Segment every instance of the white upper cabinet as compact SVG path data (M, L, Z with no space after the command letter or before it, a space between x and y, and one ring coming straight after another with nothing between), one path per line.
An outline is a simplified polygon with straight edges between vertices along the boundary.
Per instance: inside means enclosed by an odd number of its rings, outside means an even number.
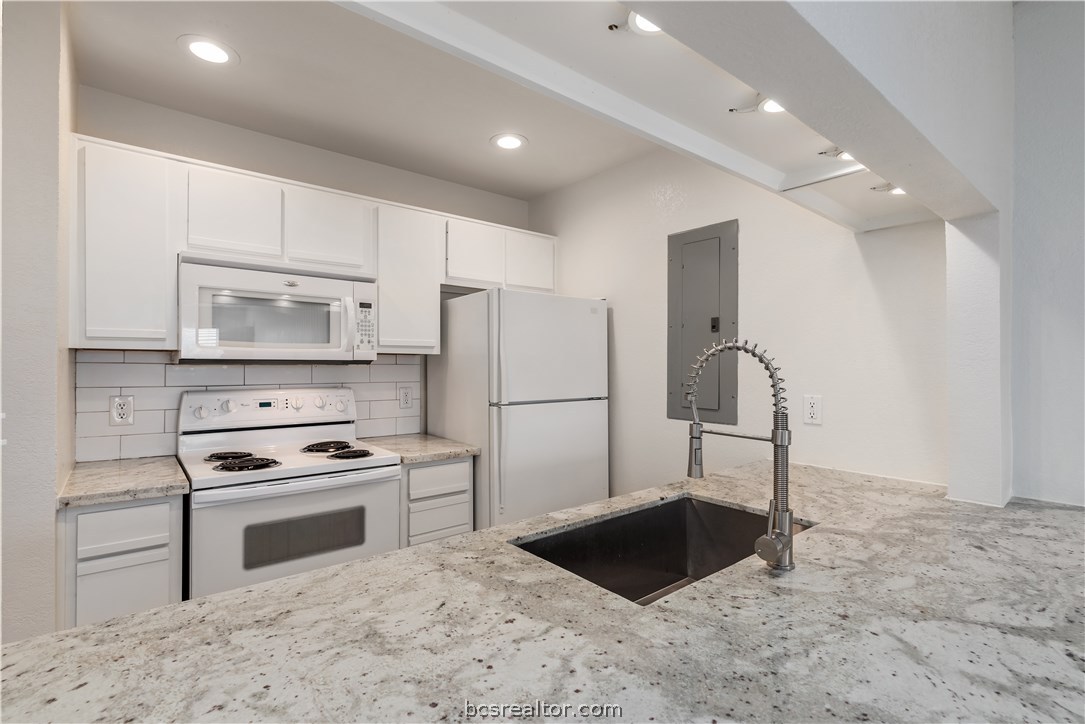
M505 287L541 291L553 291L555 287L554 272L555 238L460 219L449 219L447 226L445 283L480 288Z
M193 250L202 250L267 259L278 259L282 258L283 220L283 189L281 184L248 175L190 165L189 172L188 217L188 247Z
M372 278L376 278L376 222L375 218L376 205L368 200L334 192L287 185L285 189L284 229L286 260L303 265L318 265L331 268L340 268L342 272Z
M500 287L505 283L505 229L465 220L451 219L447 221L446 281L451 284L464 283L469 286Z
M445 224L444 218L430 213L392 206L381 205L378 209L378 294L377 315L378 353L436 354L440 352L440 285L444 276L442 268Z
M555 287L555 240L549 237L509 230L506 233L505 257L506 261L506 287L553 291Z
M176 349L176 292L175 249L170 234L170 177L178 170L172 160L104 146L80 143L77 148L77 206L72 249L70 345L83 348Z

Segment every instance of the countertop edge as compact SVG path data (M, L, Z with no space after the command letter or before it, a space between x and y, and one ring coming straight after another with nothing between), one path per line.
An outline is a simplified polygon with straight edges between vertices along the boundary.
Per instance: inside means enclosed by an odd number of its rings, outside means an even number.
M149 500L187 494L190 490L190 485L174 455L141 458L77 462L70 473L56 499L56 510L108 503L121 503L139 500Z
M407 465L473 457L481 454L481 447L424 433L359 438L360 443L370 443L387 449L400 455L402 465Z

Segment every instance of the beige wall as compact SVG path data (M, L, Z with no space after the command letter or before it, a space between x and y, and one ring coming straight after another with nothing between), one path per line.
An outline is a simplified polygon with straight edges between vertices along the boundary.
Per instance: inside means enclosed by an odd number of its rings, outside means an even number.
M54 630L55 569L54 538L56 489L71 469L73 437L71 357L60 336L66 325L67 278L63 261L67 256L64 170L67 166L62 139L70 130L71 69L64 45L66 34L63 5L44 3L4 3L3 146L3 334L2 395L6 415L2 523L3 549L3 638L4 642Z
M559 235L559 293L606 297L612 308L610 379L612 493L622 493L680 479L686 474L687 424L665 418L667 234L735 218L739 219L739 335L768 349L782 368L791 405L792 461L938 483L946 481L945 278L944 225L938 222L855 235L759 187L667 151L659 151L531 202L532 227ZM739 364L739 431L766 435L771 427L771 400L765 372L746 359ZM708 471L772 455L768 444L706 436L704 465ZM823 426L803 425L799 412L803 394L823 395Z
M78 97L78 133L198 159L439 211L521 228L527 227L528 214L527 202L309 146L203 118L82 85Z

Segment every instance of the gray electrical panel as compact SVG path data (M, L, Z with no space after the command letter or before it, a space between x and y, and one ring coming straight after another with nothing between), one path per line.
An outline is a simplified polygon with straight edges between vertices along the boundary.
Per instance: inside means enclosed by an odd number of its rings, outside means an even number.
M668 315L667 416L671 419L691 420L690 406L684 395L691 363L714 341L738 337L738 220L730 220L701 228L668 235ZM737 354L720 354L709 362L699 380L697 403L702 422L737 425Z

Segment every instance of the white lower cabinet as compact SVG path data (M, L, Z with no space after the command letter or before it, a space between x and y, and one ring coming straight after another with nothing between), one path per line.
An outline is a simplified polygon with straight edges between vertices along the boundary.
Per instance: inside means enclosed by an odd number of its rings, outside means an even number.
M182 527L182 496L173 496L151 500L104 504L64 509L58 513L57 538L58 548L58 628L85 625L175 602L181 601Z
M473 530L473 459L460 459L403 465L401 546L415 545L448 537Z

